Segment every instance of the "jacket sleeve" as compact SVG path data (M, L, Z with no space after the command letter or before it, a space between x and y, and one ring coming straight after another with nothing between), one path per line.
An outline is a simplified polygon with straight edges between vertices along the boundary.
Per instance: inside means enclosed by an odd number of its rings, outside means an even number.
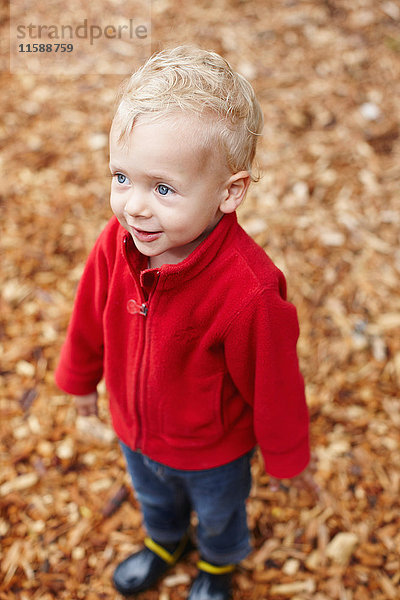
M264 459L266 471L273 476L280 478L291 478L302 472L309 462L309 418L306 404L303 379L299 369L296 347L299 331L296 309L292 304L286 301L286 283L283 275L279 272L279 279L275 288L262 290L236 317L229 328L225 343L226 360L229 372L244 401L252 405L254 418L254 431Z
M93 392L102 377L103 371L103 313L107 297L108 281L108 266L102 242L104 232L98 239L89 256L77 290L74 306L65 341L62 347L59 362L55 374L56 383L65 392L76 395L83 395Z

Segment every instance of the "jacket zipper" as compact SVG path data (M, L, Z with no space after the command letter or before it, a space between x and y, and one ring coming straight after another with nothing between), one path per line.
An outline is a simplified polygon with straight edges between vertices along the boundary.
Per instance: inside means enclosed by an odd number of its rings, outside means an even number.
M137 382L138 380L137 391L143 390L145 381L146 373L145 371L147 362L147 331L149 326L147 316L151 298L156 290L159 278L157 277L149 293L147 303L143 304L145 312L141 313L146 317L146 321L144 323L142 349L142 355L143 359L140 363L138 370L138 375ZM146 451L144 440L145 440L144 431L142 424L144 420L143 401L142 394L138 393L137 396L137 400L138 408L137 413L139 417L138 423L139 425L137 440L137 449Z
M137 377L137 385L135 399L135 412L138 425L135 443L135 448L137 451L141 451L142 439L143 439L141 422L142 423L141 397L139 391L143 388L142 381L145 361L141 360L139 365ZM141 305L137 303L138 307L138 314L147 317L148 313L150 299L156 288L158 281L158 277L148 295L147 303L145 300L140 283L138 281L137 276L131 265L128 254L128 237L124 236L124 253L132 276L138 285L140 295ZM147 339L146 332L148 323L144 322L143 327L142 350L142 357L145 357Z
M143 316L147 316L148 312L148 301L146 302L139 282L138 281L136 274L131 265L128 254L128 236L125 236L123 240L124 246L124 255L130 270L132 276L138 285L141 303L142 304L136 303L137 307L137 313Z

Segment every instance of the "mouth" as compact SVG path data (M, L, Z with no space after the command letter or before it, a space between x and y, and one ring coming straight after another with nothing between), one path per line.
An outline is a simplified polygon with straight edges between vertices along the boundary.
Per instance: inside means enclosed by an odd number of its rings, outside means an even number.
M160 237L162 233L162 231L147 231L139 229L132 227L132 233L136 239L137 239L142 242L150 242L154 241Z

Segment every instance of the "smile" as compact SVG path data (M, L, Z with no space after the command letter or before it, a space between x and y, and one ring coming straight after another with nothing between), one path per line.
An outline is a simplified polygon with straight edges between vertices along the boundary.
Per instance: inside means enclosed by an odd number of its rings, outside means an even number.
M150 242L154 241L160 237L162 233L161 231L155 232L141 230L136 228L132 227L132 232L135 238L142 242Z

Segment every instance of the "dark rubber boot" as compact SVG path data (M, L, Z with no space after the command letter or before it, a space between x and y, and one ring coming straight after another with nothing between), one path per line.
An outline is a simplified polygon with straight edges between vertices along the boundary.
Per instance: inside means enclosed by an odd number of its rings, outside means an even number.
M149 538L145 539L145 549L131 555L117 566L113 576L113 583L118 592L125 596L129 596L145 590L153 586L168 569L175 565L179 558L188 550L190 543L188 537L185 537L177 546L172 554L167 550Z

